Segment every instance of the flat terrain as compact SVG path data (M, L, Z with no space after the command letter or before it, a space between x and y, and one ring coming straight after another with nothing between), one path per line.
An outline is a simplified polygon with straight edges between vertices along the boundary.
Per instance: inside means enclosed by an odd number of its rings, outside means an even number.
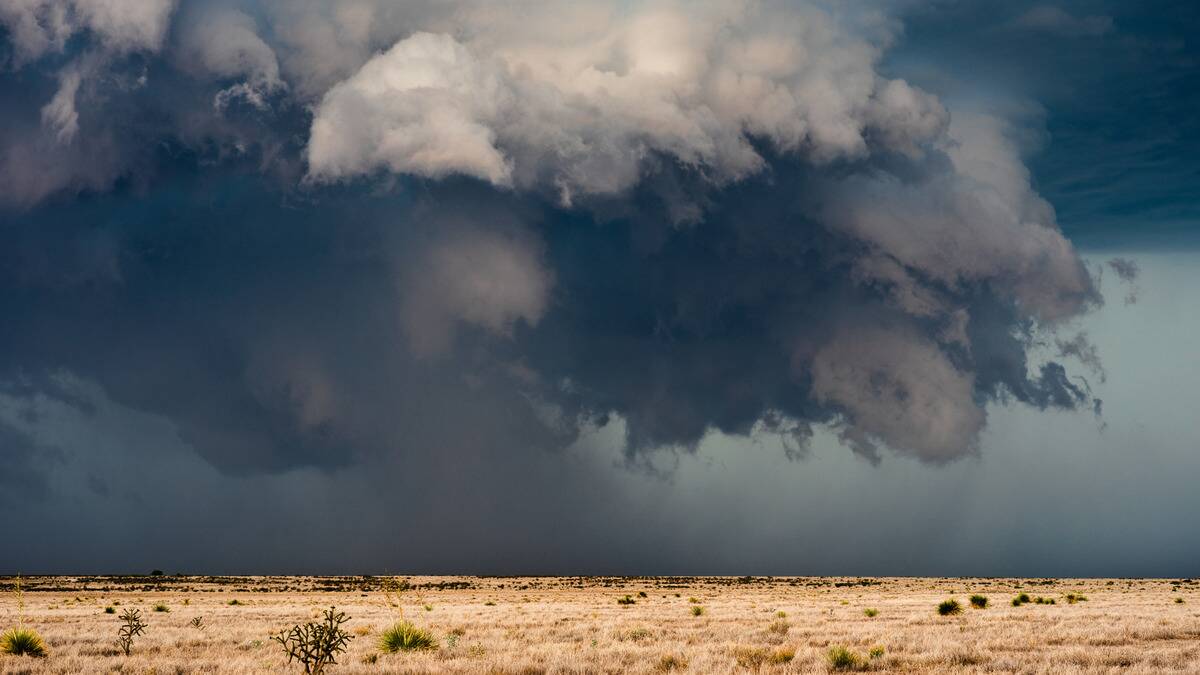
M316 619L332 604L352 617L346 625L355 637L330 673L626 673L831 672L830 649L843 646L852 653L850 667L870 672L1200 673L1200 582L1192 580L1103 580L851 578L579 577L398 577L408 585L396 607L382 590L382 577L35 577L22 579L26 626L39 630L50 648L48 658L0 656L1 673L300 673L268 636L291 625ZM381 655L377 635L400 616L432 631L441 645L435 651ZM114 647L120 619L104 610L139 607L150 626L127 658ZM0 577L0 628L15 626L19 608L11 577ZM960 615L940 616L935 606L952 597L964 607ZM1019 592L1056 604L1010 604ZM967 599L973 594L988 596L986 609L973 609ZM1087 597L1072 604L1068 595ZM201 629L190 623L202 616Z

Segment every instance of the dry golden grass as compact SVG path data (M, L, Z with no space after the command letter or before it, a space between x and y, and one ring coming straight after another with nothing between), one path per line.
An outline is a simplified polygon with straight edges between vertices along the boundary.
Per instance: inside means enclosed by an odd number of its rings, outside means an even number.
M363 577L37 577L24 579L26 625L42 633L51 652L47 659L0 656L0 673L298 673L268 636L291 625L316 619L331 604L353 617L346 627L356 638L329 673L815 673L831 673L830 650L842 646L854 654L856 666L869 672L1058 673L1200 673L1200 583L1184 580L865 579L818 578L524 578L408 577L411 588L387 598L379 578ZM379 633L398 619L401 610L405 619L433 631L441 647L435 651L382 655L376 646ZM103 612L106 606L141 608L149 627L127 658L114 648L119 617ZM17 606L10 579L0 579L0 629L17 624ZM937 604L956 597L966 608L957 616L938 616ZM1056 600L1056 604L1010 605L1019 592ZM969 608L967 598L976 593L990 597L988 609ZM1069 605L1066 594L1083 594L1088 600ZM196 616L203 616L203 629L190 624ZM628 595L634 604L617 604ZM160 603L171 611L152 611Z

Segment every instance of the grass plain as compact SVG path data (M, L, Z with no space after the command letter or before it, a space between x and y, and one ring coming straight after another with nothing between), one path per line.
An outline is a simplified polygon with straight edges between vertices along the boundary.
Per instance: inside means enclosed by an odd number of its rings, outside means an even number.
M269 637L295 624L316 621L332 605L351 616L345 626L355 637L326 675L380 673L563 674L610 673L811 673L848 672L907 673L1200 673L1200 580L1092 579L713 577L399 577L409 588L389 597L383 588L384 577L22 577L24 625L42 634L50 653L46 658L0 655L0 674L103 673L302 673ZM383 655L378 636L402 617L433 634L437 649ZM115 645L121 610L138 607L149 626L125 657ZM18 625L19 612L13 577L0 577L0 631ZM957 614L939 615L937 605L954 597L963 607ZM989 598L985 609L968 604L972 594ZM1012 599L1023 592L1031 601L1014 605Z

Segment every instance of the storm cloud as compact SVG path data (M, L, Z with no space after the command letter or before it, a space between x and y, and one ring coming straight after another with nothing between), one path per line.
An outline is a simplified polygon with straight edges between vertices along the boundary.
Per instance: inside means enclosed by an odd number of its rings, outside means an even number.
M405 484L420 498L443 504L437 485L455 485L463 510L487 507L488 494L462 475L522 485L522 469L600 435L626 466L670 479L670 464L711 438L778 439L788 458L805 458L813 438L824 433L872 465L896 455L943 467L979 453L990 415L1007 407L1100 411L1088 376L1105 379L1104 356L1077 323L1101 304L1102 265L1085 265L1028 165L1038 129L1023 98L994 105L940 92L926 70L910 76L890 59L925 2L456 2L315 1L0 0L0 285L1 446L6 461L35 477L23 489L44 494L64 453L18 411L52 408L61 420L133 416L195 453L212 478L323 476L344 486L391 470L429 476L428 485ZM1115 29L1109 16L1043 6L1017 8L993 22L999 33L1101 39ZM1118 257L1106 267L1129 284L1138 276L1136 263ZM527 483L547 490L554 470L541 466Z

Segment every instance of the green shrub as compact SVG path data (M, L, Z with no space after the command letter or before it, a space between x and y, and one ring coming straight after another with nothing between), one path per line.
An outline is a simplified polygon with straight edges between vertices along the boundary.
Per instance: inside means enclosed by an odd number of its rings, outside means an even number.
M769 631L778 635L783 636L787 634L790 630L790 624L785 620L780 619L773 622L767 627Z
M236 599L231 599L227 604L230 606L238 606L242 604L239 600L235 598Z
M1013 598L1012 605L1018 607L1025 603L1029 603L1031 599L1029 595L1025 593L1021 593Z
M962 608L959 602L955 599L949 599L940 603L937 607L937 614L944 616L961 614Z
M827 658L829 665L832 669L845 671L862 669L865 665L861 656L843 646L833 646L827 653Z
M631 596L627 595L617 600L617 604L622 605L631 605L636 604L636 600L634 600Z
M0 634L0 653L18 656L45 657L48 653L47 645L38 633L32 629L23 627L17 627Z
M706 612L706 608L698 605L691 606L691 614L694 616L703 616Z
M872 618L878 615L878 610L874 608L867 608L863 610L864 615L869 618Z
M164 604L157 604L153 606L153 611L158 612L169 612L170 610L168 606Z
M108 606L104 608L104 613L109 614L114 614L116 609L112 606Z
M417 651L438 649L438 644L432 633L407 622L402 621L383 631L380 636L379 643L379 649L385 653L394 653L404 651Z
M759 647L740 646L733 649L733 655L738 665L743 668L756 671L771 658L771 653L767 648Z
M1181 597L1177 597L1174 599L1174 603L1179 604L1184 604L1185 600Z
M873 660L879 658L883 656L885 652L884 648L881 646L872 646L869 651L869 658Z
M972 607L978 609L983 609L987 607L988 603L988 598L984 596L976 594L971 596L969 600Z

